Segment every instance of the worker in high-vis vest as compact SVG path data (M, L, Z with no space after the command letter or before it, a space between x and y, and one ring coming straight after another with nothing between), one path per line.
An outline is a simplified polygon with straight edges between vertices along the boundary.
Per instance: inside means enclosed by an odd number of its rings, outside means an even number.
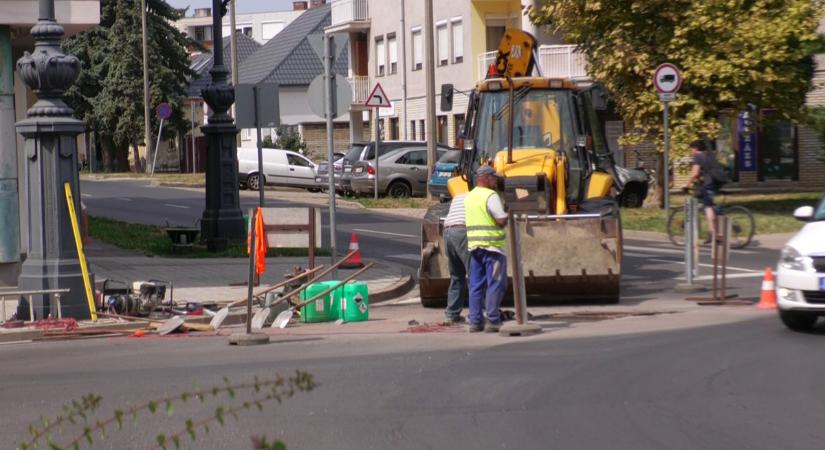
M498 175L493 168L487 165L481 165L476 172L476 186L465 196L465 218L468 247L470 254L468 331L473 332L497 332L501 325L500 307L507 285L507 275L506 258L504 250L505 240L504 228L507 222L507 216L500 198L495 189Z

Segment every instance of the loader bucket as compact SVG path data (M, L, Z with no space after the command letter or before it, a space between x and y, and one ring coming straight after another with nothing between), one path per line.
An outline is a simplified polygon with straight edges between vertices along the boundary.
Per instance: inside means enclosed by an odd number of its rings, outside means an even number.
M585 303L615 303L619 301L622 251L621 227L617 208L609 208L595 211L566 215L561 218L557 216L528 215L527 222L518 224L521 238L523 267L528 303L536 304ZM446 295L449 284L449 273L445 249L443 248L441 219L446 213L447 205L436 205L427 212L422 227L422 255L419 277L421 299L423 306L438 307L446 305ZM508 256L508 274L511 275L512 263L509 259L509 249L505 249ZM509 279L508 298L512 296L512 279Z

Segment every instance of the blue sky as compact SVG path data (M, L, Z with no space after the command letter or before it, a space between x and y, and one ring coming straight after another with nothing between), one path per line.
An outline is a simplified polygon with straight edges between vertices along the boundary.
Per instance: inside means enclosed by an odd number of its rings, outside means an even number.
M288 10L292 10L292 0L236 0L236 13ZM179 8L190 6L188 15L191 15L194 8L212 7L212 0L166 0L169 4Z

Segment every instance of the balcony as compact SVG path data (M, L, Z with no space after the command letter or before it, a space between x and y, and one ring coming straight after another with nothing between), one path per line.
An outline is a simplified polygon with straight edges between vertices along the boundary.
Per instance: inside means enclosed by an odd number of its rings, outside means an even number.
M328 33L339 32L352 32L369 30L370 26L370 20L367 0L333 0L331 3L331 25L324 30Z
M347 79L352 89L352 105L363 105L366 101L370 91L370 80L368 76L354 76Z
M553 78L565 78L573 80L584 80L589 79L586 69L586 60L584 55L580 52L576 50L576 46L572 45L544 45L539 47L538 52L538 62L544 77Z
M584 55L576 50L576 46L572 45L543 45L538 48L538 63L544 77L553 78L564 78L574 80L588 80L589 77L586 71L586 60ZM487 52L478 55L478 79L482 80L486 75L489 65L495 63L496 52Z

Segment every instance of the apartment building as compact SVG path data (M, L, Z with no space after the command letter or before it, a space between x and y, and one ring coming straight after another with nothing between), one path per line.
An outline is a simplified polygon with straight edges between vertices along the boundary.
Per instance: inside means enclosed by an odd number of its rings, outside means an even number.
M291 10L241 14L236 14L236 28L237 32L253 39L260 44L264 44L276 35L308 8L308 1L295 1ZM176 27L193 39L201 43L207 48L212 48L213 37L212 32L212 8L195 8L192 15L176 22ZM222 34L225 38L230 35L231 26L229 16L225 15L222 20Z
M22 138L15 129L15 123L26 118L27 109L37 100L15 72L15 64L25 51L33 52L34 40L29 32L39 17L38 2L34 0L17 0L13 1L0 1L0 287L16 285L21 262L21 254L27 254L28 225L20 219L24 216L19 212L29 210L25 196L20 195L20 187L25 186L24 172L25 168L24 161L17 155L22 155L24 146ZM63 0L55 2L55 16L58 23L63 26L65 35L69 36L87 30L100 22L100 4L98 0ZM78 139L79 150L83 151L83 139Z
M426 103L424 10L420 1L410 0L332 0L332 25L326 29L327 33L348 33L352 47L349 80L354 90L352 111L367 111L363 104L373 85L379 82L391 100L392 108L379 110L384 139L426 140ZM500 40L507 28L527 28L536 35L547 50L551 47L565 47L546 53L548 58L560 56L566 73L568 66L567 58L574 56L571 46L558 46L562 42L554 36L539 33L522 14L523 7L535 4L533 0L507 0L501 1L479 0L434 0L434 33L436 100L438 105L441 84L452 83L457 90L467 92L486 74L487 67L493 60ZM437 111L437 142L455 146L457 130L462 126L468 97L456 93L452 111ZM353 134L360 135L359 123L352 123Z

